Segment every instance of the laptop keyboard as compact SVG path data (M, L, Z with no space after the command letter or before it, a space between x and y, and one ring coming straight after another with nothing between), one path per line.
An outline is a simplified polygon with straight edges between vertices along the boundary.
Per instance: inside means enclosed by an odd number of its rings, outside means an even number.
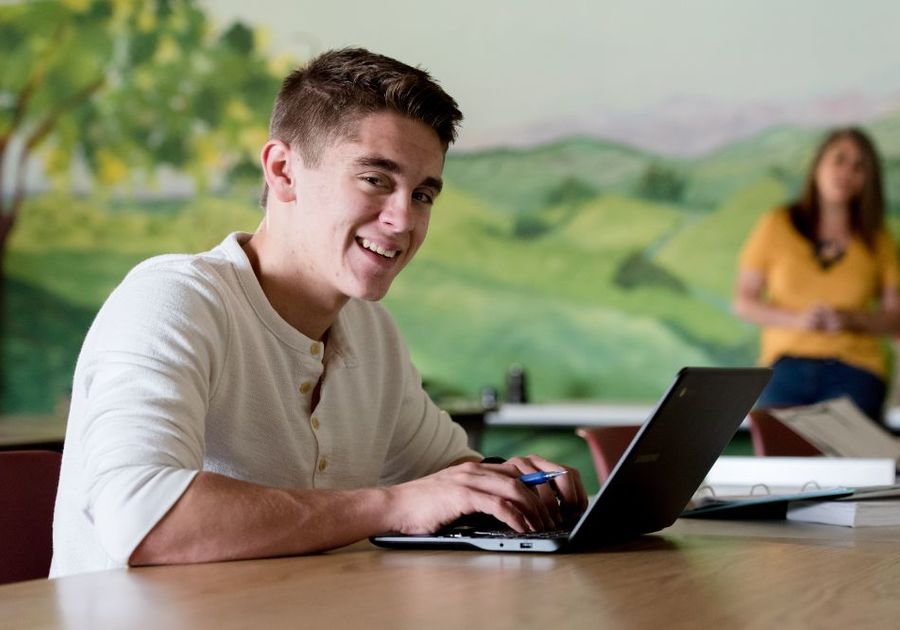
M500 539L548 539L567 538L577 521L573 520L556 529L545 531L526 533L517 532L501 521L489 515L481 513L474 513L463 516L452 522L438 532L439 536L454 538L471 538L469 537Z
M487 530L462 525L441 532L441 535L453 538L483 538L506 539L541 539L543 540L561 538L566 538L570 535L570 530L562 529L524 533L517 532L513 529L493 530Z

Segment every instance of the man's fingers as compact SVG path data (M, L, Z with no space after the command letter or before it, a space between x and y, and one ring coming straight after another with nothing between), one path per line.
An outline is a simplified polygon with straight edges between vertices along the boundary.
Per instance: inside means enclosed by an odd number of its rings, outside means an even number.
M541 503L547 510L552 522L552 527L558 527L562 522L562 515L556 493L552 485L552 479L551 482L534 487L539 497Z
M518 457L501 464L464 463L445 470L458 483L478 495L478 506L473 503L461 509L467 511L479 511L493 515L518 531L523 527L535 530L557 529L563 522L563 512L583 512L588 501L577 469L561 466L541 457L532 455L528 457ZM548 472L566 470L566 474L539 485L527 486L520 481L521 475L540 471ZM485 497L494 497L495 501L490 501Z
M570 467L565 467L569 472L567 476L567 482L574 488L575 500L570 504L577 510L579 514L584 512L587 509L588 501L587 493L585 489L578 470ZM562 489L558 489L562 493Z
M482 470L469 472L461 482L475 492L484 493L495 498L509 502L519 510L533 530L552 529L555 525L554 519L538 494L530 488L525 486L519 479L521 473L518 468L504 464L498 466L509 466L503 470ZM508 514L505 504L495 503L483 507L475 508L491 514L513 526L506 518L502 518L495 510L502 510L504 514Z
M547 471L560 470L569 471L566 475L557 477L551 481L557 494L563 502L582 511L587 505L587 496L577 469L560 465L536 455L531 455L526 458L520 458L536 469Z

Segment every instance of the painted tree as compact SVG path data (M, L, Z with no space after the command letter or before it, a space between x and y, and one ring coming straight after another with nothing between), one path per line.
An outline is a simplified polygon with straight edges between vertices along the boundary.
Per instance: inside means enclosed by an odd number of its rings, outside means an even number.
M240 22L217 30L194 0L64 0L15 3L0 6L0 214L0 270L9 237L29 192L29 175L39 171L51 183L83 190L97 186L126 188L140 180L147 186L163 164L190 174L200 189L228 182L228 175L247 170L266 135L266 118L284 66L276 69L262 52L255 33Z

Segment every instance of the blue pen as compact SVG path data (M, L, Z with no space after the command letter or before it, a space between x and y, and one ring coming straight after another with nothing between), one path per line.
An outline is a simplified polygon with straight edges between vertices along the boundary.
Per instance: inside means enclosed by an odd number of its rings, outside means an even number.
M519 477L519 480L526 485L532 486L546 483L552 479L568 473L567 469L559 471L554 471L548 472L540 471L523 475Z

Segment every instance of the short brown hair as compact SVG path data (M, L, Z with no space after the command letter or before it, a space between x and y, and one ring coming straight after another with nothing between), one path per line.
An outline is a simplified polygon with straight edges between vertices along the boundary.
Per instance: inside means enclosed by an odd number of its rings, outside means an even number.
M848 127L836 129L828 133L817 149L800 196L790 207L790 215L795 228L812 243L816 243L820 212L820 197L816 179L816 171L827 150L836 142L846 138L852 140L861 151L864 180L862 192L850 202L850 228L853 234L860 236L870 250L874 250L877 234L883 228L885 209L880 160L876 147L868 135L858 128Z
M364 116L386 110L396 112L423 123L435 131L446 150L455 139L462 115L454 99L448 95L426 71L361 48L347 48L325 52L286 77L275 100L269 127L269 137L286 143L298 152L306 165L315 166L321 157L322 151L329 143L352 134L354 123ZM265 185L260 203L265 207L268 189Z

